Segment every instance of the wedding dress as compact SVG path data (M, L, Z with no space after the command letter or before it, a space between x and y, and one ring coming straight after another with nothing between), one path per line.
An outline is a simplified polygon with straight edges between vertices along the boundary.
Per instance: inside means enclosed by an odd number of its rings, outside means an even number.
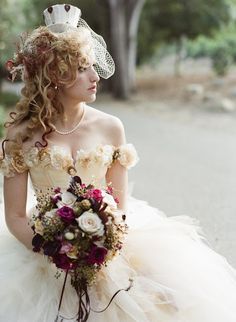
M117 290L128 287L130 278L133 278L133 286L128 292L122 291L117 295L107 310L102 313L91 312L88 322L236 322L236 272L229 264L226 259L210 248L196 220L186 216L168 217L157 209L150 206L145 202L129 196L127 218L129 229L121 255L117 257L99 272L96 284L89 289L91 305L94 310L103 309ZM1 213L0 252L0 322L53 322L57 314L58 305L64 279L63 273L59 278L55 278L56 268L44 256L29 250L8 232ZM78 150L76 160L73 160L68 151L56 146L49 148L40 149L33 147L27 151L13 157L8 156L0 163L3 174L10 176L16 171L21 171L28 169L35 193L53 187L67 188L70 178L67 170L69 166L73 166L84 183L92 183L99 187L103 187L105 174L108 168L115 160L128 168L134 165L137 160L136 152L132 144L126 144L117 148L110 145L103 145L90 150ZM62 316L69 318L62 321L76 321L71 319L77 312L77 296L68 279L61 309ZM29 197L31 205L35 202Z

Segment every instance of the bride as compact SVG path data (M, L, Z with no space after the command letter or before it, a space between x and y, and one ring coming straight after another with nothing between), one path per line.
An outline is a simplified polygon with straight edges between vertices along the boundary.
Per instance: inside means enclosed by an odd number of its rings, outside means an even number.
M145 202L127 196L127 169L135 165L138 159L134 146L126 143L123 125L118 118L95 109L86 104L95 101L97 86L100 77L107 78L114 73L114 62L107 51L103 38L91 30L84 20L80 19L80 9L69 5L55 5L44 10L46 26L37 28L25 38L14 59L8 61L7 66L13 79L19 72L24 82L21 98L16 107L16 113L11 113L6 139L3 143L3 152L0 164L1 171L4 175L4 192L5 222L2 215L0 238L0 322L54 322L56 317L63 281L63 274L55 279L56 268L44 255L32 252L33 232L29 224L35 200L29 195L28 176L36 195L53 187L67 188L71 173L75 173L81 177L83 182L101 187L106 183L112 183L120 208L126 212L129 230L122 253L98 274L97 283L90 288L89 292L93 310L99 310L105 307L117 290L127 288L129 279L133 278L133 287L127 292L120 292L114 299L110 306L102 313L90 312L89 322L236 322L236 272L223 257L210 248L195 220L187 216L168 217ZM75 291L69 282L66 285L60 313L61 321L77 321L71 318L76 314L78 305ZM31 210L26 212L28 205Z

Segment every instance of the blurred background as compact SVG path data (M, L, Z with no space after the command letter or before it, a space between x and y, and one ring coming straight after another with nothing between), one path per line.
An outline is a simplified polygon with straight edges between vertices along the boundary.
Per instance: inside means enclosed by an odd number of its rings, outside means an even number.
M236 15L236 0L89 0L69 1L82 9L82 16L97 33L102 34L116 63L116 73L111 79L101 82L98 98L93 106L120 117L126 128L127 140L135 145L139 153L140 163L130 171L131 190L135 197L146 200L152 205L162 210L170 216L186 214L198 219L212 247L225 256L236 268L236 139ZM3 124L5 115L13 108L19 97L22 83L9 83L4 65L7 59L12 58L19 35L43 24L42 12L46 7L63 1L29 0L1 0L0 29L0 131L3 136Z

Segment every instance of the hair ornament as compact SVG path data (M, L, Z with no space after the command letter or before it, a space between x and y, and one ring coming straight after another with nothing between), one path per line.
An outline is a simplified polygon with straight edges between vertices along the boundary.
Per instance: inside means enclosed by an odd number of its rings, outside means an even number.
M58 4L51 6L44 10L43 14L44 16L46 26L53 32L58 33L64 32L69 29L73 28L76 29L80 18L81 16L81 10L78 8L74 6L68 4L62 5L64 4Z
M95 67L97 72L99 76L106 79L110 77L114 74L115 70L115 65L113 60L111 56L107 50L107 47L103 37L94 32L89 26L86 21L81 18L81 10L77 7L67 4L56 4L44 10L43 15L44 13L45 23L48 29L57 34L76 31L81 32L88 40L92 46L95 58Z

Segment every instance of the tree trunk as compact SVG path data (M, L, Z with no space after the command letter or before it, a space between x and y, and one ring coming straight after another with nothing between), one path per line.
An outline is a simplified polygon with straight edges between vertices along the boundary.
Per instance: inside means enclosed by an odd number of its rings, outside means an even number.
M174 70L174 74L176 77L180 77L181 76L181 72L180 68L181 64L181 57L182 45L182 41L183 40L180 39L176 40L176 46L175 44L176 48L175 57Z
M108 0L110 11L111 37L111 51L116 64L116 72L113 78L113 92L115 96L122 99L126 99L129 97L131 89L135 89L135 79L137 48L137 37L138 27L141 11L145 0Z
M128 2L127 15L127 21L128 39L128 44L129 46L128 50L129 78L129 85L131 90L135 90L136 84L136 73L137 51L137 36L140 17L143 6L145 2L145 0L131 0Z
M123 99L127 99L129 94L129 85L128 62L127 35L126 22L125 15L126 17L125 10L125 2L128 0L109 0L110 11L111 33L111 43L112 55L115 61L116 67L116 72L113 78L113 92L116 97Z

